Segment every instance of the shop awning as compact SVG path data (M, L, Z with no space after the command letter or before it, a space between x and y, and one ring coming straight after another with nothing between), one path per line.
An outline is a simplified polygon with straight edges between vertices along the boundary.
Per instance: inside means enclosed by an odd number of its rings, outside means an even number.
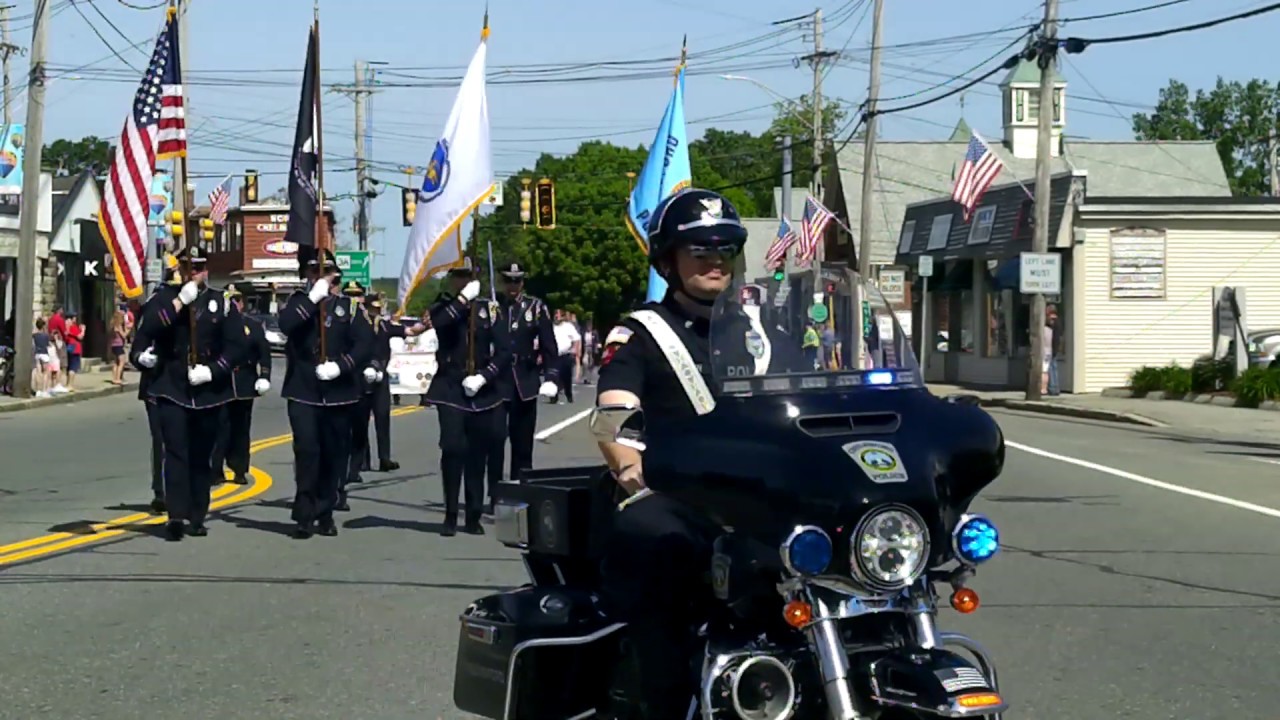
M1008 290L1018 291L1020 284L1020 257L1014 257L1002 261L990 278L992 289L999 291Z

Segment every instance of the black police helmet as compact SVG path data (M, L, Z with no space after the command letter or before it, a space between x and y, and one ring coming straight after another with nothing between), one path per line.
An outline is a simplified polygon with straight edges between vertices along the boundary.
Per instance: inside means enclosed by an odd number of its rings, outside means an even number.
M710 190L691 188L673 194L660 203L651 216L647 225L647 236L650 264L657 268L659 262L680 246L735 247L741 248L747 241L747 232L736 209L728 199Z

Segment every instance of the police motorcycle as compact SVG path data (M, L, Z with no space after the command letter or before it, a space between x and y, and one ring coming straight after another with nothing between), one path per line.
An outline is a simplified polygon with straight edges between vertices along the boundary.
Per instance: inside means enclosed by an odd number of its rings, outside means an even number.
M962 398L941 399L927 392L908 339L881 293L845 268L823 265L820 281L811 272L785 279L785 288L746 285L725 294L712 311L710 387L686 388L702 415L682 424L644 424L642 409L602 405L591 416L591 432L598 440L624 442L642 450L647 488L624 502L644 502L646 492L666 493L699 509L722 527L706 577L718 611L698 629L703 652L688 670L701 678L696 717L708 720L999 718L1006 709L991 657L976 640L938 628L939 587L949 592L949 605L963 615L978 609L979 597L969 586L977 567L997 554L1000 534L990 519L968 511L977 494L1000 474L1004 457L1003 435L992 417ZM627 718L628 652L626 624L614 620L598 592L599 556L617 500L616 485L601 467L533 470L496 490L495 531L501 543L522 550L531 584L476 600L462 613L453 697L459 709L497 720ZM810 330L824 340L815 351Z

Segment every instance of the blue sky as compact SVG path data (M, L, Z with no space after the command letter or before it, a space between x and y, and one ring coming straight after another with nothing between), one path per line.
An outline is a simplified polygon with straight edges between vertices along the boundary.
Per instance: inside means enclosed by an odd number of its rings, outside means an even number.
M686 33L692 58L686 93L691 135L700 135L707 125L739 130L762 131L771 119L770 95L749 83L720 79L718 73L746 74L788 97L808 91L813 74L791 62L811 49L810 35L798 26L769 37L771 22L814 11L814 0L646 0L490 0L490 104L495 168L501 178L527 166L542 152L566 153L590 137L631 145L649 142L671 88L664 78L530 85L496 84L505 68L526 65L674 58ZM261 170L265 192L284 185L312 0L191 0L187 63L192 165L202 199L224 175L251 167ZM478 42L484 5L480 0L320 0L324 82L351 83L356 59L384 62L380 79L387 83L422 82L405 78L443 78L435 87L385 87L373 98L373 157L379 177L403 183L396 165L423 165L453 101L456 83ZM1280 16L1272 14L1204 31L1143 42L1093 47L1068 61L1068 134L1098 139L1130 139L1130 113L1148 108L1172 76L1194 87L1211 87L1217 76L1244 80L1260 74L1256 53L1274 43ZM94 134L115 141L139 77L107 45L136 68L144 67L164 11L130 9L156 5L158 0L96 0L77 3L89 22L66 0L55 0L49 52L55 76L47 95L46 141ZM883 98L913 94L980 65L1016 38L1017 31L991 32L1012 25L1031 24L1043 13L1036 0L886 0ZM844 52L826 78L825 93L855 105L865 98L870 38L870 1L826 0L826 47ZM1122 17L1067 24L1062 34L1093 38L1185 25L1259 6L1262 0L1188 0L1171 7ZM331 195L353 191L354 104L341 94L327 93L324 100L326 188ZM881 133L892 140L944 138L962 112L954 98L882 120ZM408 230L400 225L398 193L389 192L373 203L375 274L397 275ZM980 86L967 94L963 115L979 131L999 136L999 100L994 87ZM1154 0L1061 0L1063 18L1080 17L1154 4ZM33 0L17 0L12 22L14 43L29 46ZM339 203L340 241L351 239L352 202ZM19 58L13 73L15 86L22 87L26 63ZM755 40L700 59L697 53ZM26 117L21 97L14 107L15 121ZM588 69L574 75L597 75L603 71Z

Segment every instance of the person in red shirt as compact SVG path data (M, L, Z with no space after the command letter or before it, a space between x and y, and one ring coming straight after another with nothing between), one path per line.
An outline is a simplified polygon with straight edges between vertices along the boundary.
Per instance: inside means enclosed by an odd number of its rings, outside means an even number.
M77 313L68 311L65 315L66 323L66 351L67 355L66 374L66 387L68 391L74 391L75 379L81 368L83 341L85 330L84 326L79 322Z
M52 369L50 381L51 385L50 390L55 393L67 392L61 380L58 367L63 369L67 368L66 338L67 328L62 306L56 304L53 308L53 312L48 321L48 332L53 341L57 358L57 368Z

